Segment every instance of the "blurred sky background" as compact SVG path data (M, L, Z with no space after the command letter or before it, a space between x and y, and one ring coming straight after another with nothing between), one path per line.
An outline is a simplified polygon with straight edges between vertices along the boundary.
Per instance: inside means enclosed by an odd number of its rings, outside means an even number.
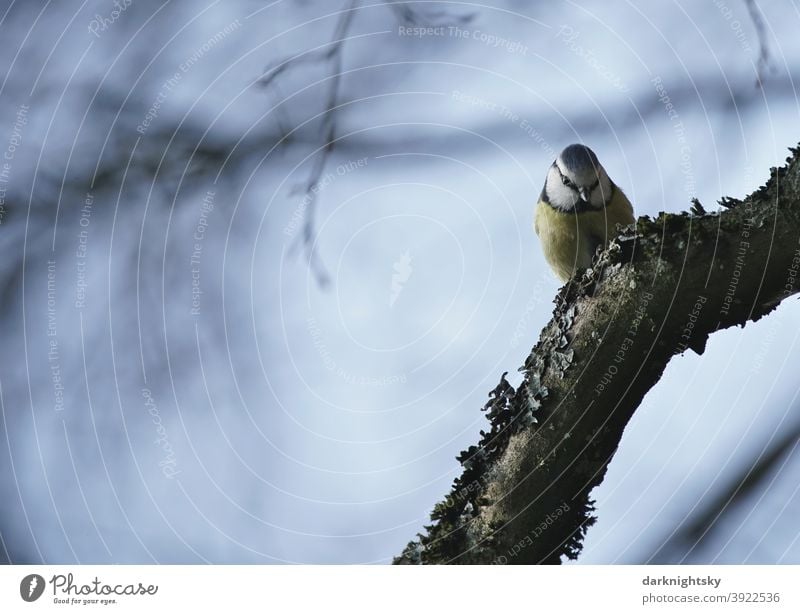
M28 0L0 4L0 151L0 558L15 563L388 563L421 528L460 470L454 456L476 440L486 420L479 410L504 371L517 373L547 320L559 285L545 264L530 222L547 168L562 147L576 141L590 145L641 215L686 210L695 196L711 211L723 195L741 197L760 186L799 140L800 4L793 0L759 0L755 21L743 0L647 2L355 2L291 1L92 1L57 3ZM596 497L598 522L588 533L580 563L800 563L800 453L797 449L800 307L795 297L758 323L712 335L705 354L677 357L634 416ZM312 218L315 259L309 265L302 224ZM259 83L265 71L295 56L268 84ZM316 171L320 180L313 205L304 190ZM332 121L337 142L328 155L323 148Z

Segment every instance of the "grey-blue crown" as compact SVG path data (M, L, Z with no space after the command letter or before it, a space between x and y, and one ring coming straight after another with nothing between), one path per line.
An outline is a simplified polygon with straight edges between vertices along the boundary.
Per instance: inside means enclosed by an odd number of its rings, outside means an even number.
M596 170L599 166L598 158L590 148L581 144L572 144L565 148L561 153L559 157L566 169L575 172L579 172L583 170Z

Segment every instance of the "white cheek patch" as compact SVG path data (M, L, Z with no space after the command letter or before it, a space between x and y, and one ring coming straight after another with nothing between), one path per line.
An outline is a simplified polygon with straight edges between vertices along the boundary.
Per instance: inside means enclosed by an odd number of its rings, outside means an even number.
M558 184L548 195L552 205L560 209L570 209L574 207L578 200L578 195L572 190L562 184Z

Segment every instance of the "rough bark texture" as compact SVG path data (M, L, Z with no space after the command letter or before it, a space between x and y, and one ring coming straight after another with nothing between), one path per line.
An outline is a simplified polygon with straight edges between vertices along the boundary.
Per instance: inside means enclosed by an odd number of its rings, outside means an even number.
M559 563L563 557L576 558L585 532L594 521L590 491L601 482L629 420L647 392L658 382L670 358L690 348L702 354L708 336L717 330L760 319L785 298L800 291L800 152L797 148L781 169L772 169L767 185L742 200L722 199L722 212L706 213L696 200L691 213L662 214L655 220L643 217L595 260L594 268L560 290L553 315L522 369L525 379L516 391L502 378L485 408L492 429L481 433L481 441L457 457L465 469L447 496L431 513L433 523L394 560L400 564L473 563Z

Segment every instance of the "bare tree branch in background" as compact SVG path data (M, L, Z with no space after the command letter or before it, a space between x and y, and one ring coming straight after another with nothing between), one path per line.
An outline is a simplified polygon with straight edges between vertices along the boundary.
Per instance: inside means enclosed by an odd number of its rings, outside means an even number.
M746 6L750 17L756 30L759 43L759 54L756 65L757 73L756 87L762 87L765 76L770 68L770 58L769 49L767 43L767 37L765 23L755 0L744 0Z
M301 65L320 62L326 63L331 77L326 101L322 116L323 144L314 159L308 180L297 188L303 193L305 203L303 228L291 251L302 246L305 250L310 268L321 287L329 284L329 278L316 247L315 217L320 184L327 161L336 146L337 116L340 105L340 94L343 50L348 38L347 34L359 4L360 0L349 0L348 4L343 8L331 40L326 49L313 50L272 64L266 68L258 83L263 87L274 86L276 78L289 70ZM429 23L433 20L446 20L450 23L466 23L472 19L473 14L464 14L455 19L445 11L423 15L404 2L393 1L388 6L395 13L400 21L412 24Z
M647 392L659 381L670 358L690 348L702 354L708 336L717 330L756 321L773 310L783 299L800 291L800 147L781 169L773 169L766 185L743 200L724 198L725 212L699 215L662 213L655 221L643 216L596 259L592 269L560 290L553 317L523 366L524 381L516 390L503 377L485 406L492 429L458 457L464 469L446 498L434 507L426 534L408 544L395 563L559 563L562 556L577 558L587 529L594 521L591 490L602 481L627 424ZM694 211L701 214L704 208L695 202Z
M451 25L468 23L475 17L475 13L465 13L461 15L455 16L446 11L426 12L424 15L410 5L415 3L409 3L404 0L392 0L391 4L391 8L401 22L411 25Z
M308 52L280 62L267 68L259 83L264 87L270 86L276 78L289 69L299 65L321 61L327 63L331 76L322 122L323 145L314 159L309 178L302 187L306 204L302 231L294 246L302 245L306 252L310 268L320 285L324 287L329 283L329 277L317 253L315 235L315 213L319 184L328 158L333 150L336 137L336 123L342 67L342 54L348 32L360 0L350 0L342 10L331 41L327 49Z
M715 497L688 521L676 527L666 539L645 562L657 564L683 563L694 552L713 540L714 534L724 518L744 503L756 492L765 492L769 489L763 483L780 471L800 443L800 420L778 435L752 464L728 482L720 494Z

